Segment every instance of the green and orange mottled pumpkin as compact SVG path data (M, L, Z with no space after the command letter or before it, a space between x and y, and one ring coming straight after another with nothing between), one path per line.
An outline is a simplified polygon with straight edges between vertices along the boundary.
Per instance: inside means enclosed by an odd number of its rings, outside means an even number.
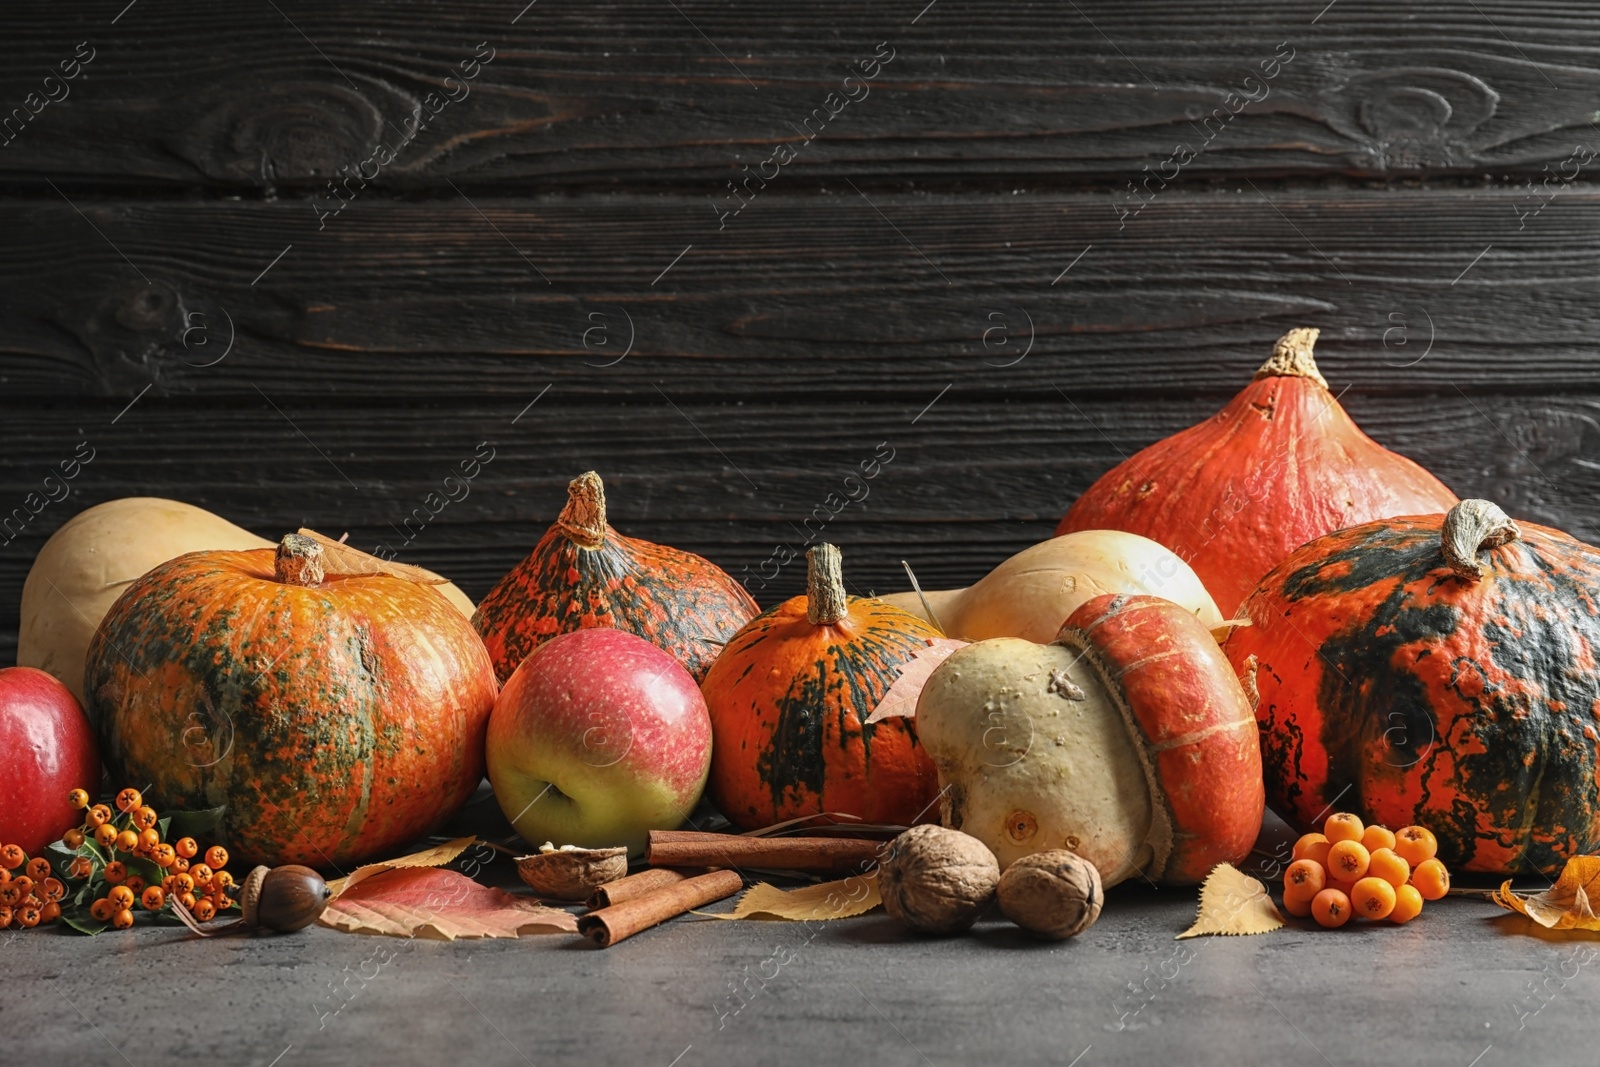
M159 810L226 807L222 833L231 852L247 863L341 869L392 851L433 829L460 809L483 777L485 733L497 690L490 659L467 619L435 588L386 574L325 573L323 548L311 538L291 533L274 549L193 552L161 564L132 583L107 612L90 644L84 677L89 708L113 782L138 784Z
M714 727L710 791L716 806L742 830L827 811L853 814L870 823L908 824L936 818L937 772L908 718L892 717L870 725L866 721L907 663L941 633L918 617L876 599L847 596L841 580L839 551L825 543L808 550L808 592L762 614L732 638L701 684Z
M1307 830L1328 810L1349 810L1390 827L1420 823L1438 836L1440 856L1452 869L1501 873L1554 872L1570 857L1600 848L1600 551L1553 529L1510 521L1493 503L1468 499L1445 515L1414 516L1369 523L1320 537L1295 551L1267 576L1242 605L1252 624L1232 630L1224 648L1248 689L1254 683L1268 801L1287 820Z
M473 620L490 654L502 685L533 650L554 636L588 627L611 627L637 634L679 659L697 681L702 680L727 639L760 611L745 588L714 564L692 553L619 534L607 524L603 484L593 470L569 482L567 505L533 550L482 599Z

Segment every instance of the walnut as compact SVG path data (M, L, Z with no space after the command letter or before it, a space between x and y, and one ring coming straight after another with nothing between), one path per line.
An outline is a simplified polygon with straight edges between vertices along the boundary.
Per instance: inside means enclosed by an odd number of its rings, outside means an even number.
M547 841L536 854L518 858L516 862L520 878L545 898L564 900L582 900L601 884L621 878L627 874L627 848L585 849L565 845L558 849Z
M1103 901L1101 880L1096 867L1069 850L1051 850L1026 856L1011 864L999 879L997 894L1001 913L1023 929L1041 938L1059 940L1075 936L1093 924L1100 913Z
M971 927L994 900L1000 876L998 862L990 850L979 840L961 832L930 824L917 826L901 834L893 842L878 871L878 882L885 909L892 917L917 930L929 933L956 933Z

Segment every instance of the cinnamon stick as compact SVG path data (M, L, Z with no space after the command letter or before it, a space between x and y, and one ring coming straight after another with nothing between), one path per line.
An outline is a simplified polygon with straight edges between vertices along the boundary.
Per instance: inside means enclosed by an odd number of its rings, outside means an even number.
M640 897L653 891L675 884L703 871L695 871L691 874L667 868L649 868L597 886L589 900L588 907L592 910L597 910Z
M729 870L720 870L675 882L639 897L580 916L577 923L579 933L589 937L601 948L605 948L670 919L738 892L743 884L739 873Z
M752 867L822 873L842 873L857 872L874 865L884 843L878 841L830 837L790 837L766 838L688 831L650 831L646 857L651 866Z

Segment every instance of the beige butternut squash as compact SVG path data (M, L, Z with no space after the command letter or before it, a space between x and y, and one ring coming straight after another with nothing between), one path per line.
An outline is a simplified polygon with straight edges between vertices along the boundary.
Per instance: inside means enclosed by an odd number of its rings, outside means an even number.
M895 593L881 599L941 626L948 636L973 641L1008 636L1042 644L1053 641L1067 617L1082 604L1102 594L1140 594L1158 596L1181 606L1208 628L1218 627L1224 620L1199 578L1179 556L1153 540L1121 531L1095 530L1062 535L1022 550L966 589Z

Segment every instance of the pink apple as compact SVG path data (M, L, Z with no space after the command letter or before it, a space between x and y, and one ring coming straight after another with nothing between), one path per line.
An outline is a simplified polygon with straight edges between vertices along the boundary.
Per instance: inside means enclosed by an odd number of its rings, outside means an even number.
M680 827L701 796L709 771L712 735L708 711L697 684L676 658L634 634L607 628L586 628L553 638L529 655L505 683L490 718L486 746L488 774L501 807L520 835L534 846L547 841L593 848L626 845L634 856L643 853L648 830Z
M77 787L96 794L100 783L100 761L93 733L78 700L58 679L43 671L27 667L0 668L0 775L0 843L18 844L33 857L83 819L68 803L68 792Z

